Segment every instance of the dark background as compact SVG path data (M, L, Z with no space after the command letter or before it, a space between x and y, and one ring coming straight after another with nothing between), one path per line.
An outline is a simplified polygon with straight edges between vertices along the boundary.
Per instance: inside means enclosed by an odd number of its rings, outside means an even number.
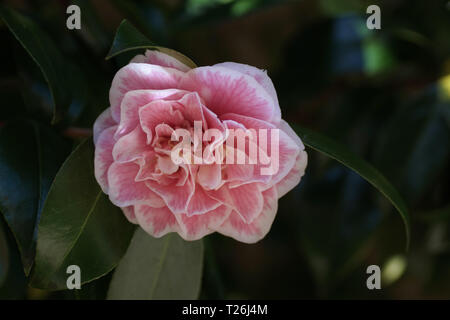
M206 260L201 298L346 299L378 298L393 299L450 299L450 287L450 1L426 1L395 0L385 1L328 0L316 1L224 0L115 1L2 1L30 17L51 37L63 54L81 72L86 89L82 102L70 120L55 127L67 141L75 142L87 135L97 115L108 106L108 90L114 74L129 58L122 56L105 62L115 31L122 19L126 18L158 45L172 48L188 56L198 65L210 65L225 61L241 62L267 70L277 90L284 120L296 123L332 137L375 166L397 187L411 211L412 239L410 250L405 252L405 233L400 217L380 193L354 172L310 149L307 171L300 184L279 201L278 215L269 234L257 244L247 245L219 235L206 237ZM0 23L1 61L0 94L1 122L24 115L46 122L49 116L49 92L38 69L5 26ZM0 218L0 256L6 247L10 253L9 266L0 265L0 297L33 299L104 298L110 274L86 286L81 292L47 292L27 287L15 243L4 222ZM370 291L366 287L366 267L372 264L380 265L382 272L382 289ZM71 31L66 28L66 7L72 3L81 6L82 29ZM381 7L381 30L368 30L366 9L372 3Z

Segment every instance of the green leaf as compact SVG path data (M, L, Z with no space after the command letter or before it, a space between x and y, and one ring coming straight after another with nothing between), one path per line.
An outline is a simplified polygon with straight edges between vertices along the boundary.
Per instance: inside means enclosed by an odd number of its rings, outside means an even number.
M114 273L108 293L108 299L137 299L141 300L148 299L197 299L200 290L203 261L203 244L201 240L191 242L183 240L176 234L170 234L158 239L152 237L139 228L134 235L127 252Z
M20 255L14 238L3 219L0 216L0 300L24 299L27 285L27 280L23 271Z
M158 46L149 40L149 39L126 20L123 20L117 29L116 34L109 52L106 58L107 60L119 54L133 50L144 49L158 50L171 56L190 67L195 69L196 65L192 60L180 53L174 50L167 48Z
M8 7L0 6L0 17L23 47L39 67L49 87L52 98L53 106L53 114L52 123L58 122L68 110L72 116L80 113L81 107L84 107L84 100L86 93L86 87L84 81L80 80L81 75L76 68L64 60L63 56L54 43L31 19L22 15Z
M321 153L340 162L357 173L381 192L394 206L400 214L405 226L406 242L406 248L408 251L410 239L410 221L408 209L403 199L396 189L392 185L378 170L343 146L325 136L305 128L294 126L296 131L302 140L304 144Z
M43 126L33 121L23 120L18 120L7 123L0 131L0 207L5 219L16 239L21 255L25 272L29 273L34 259L36 239L36 227L43 204L51 184L59 168L69 153L70 145L49 128Z
M42 212L42 216L39 225L36 258L31 281L33 287L49 289L53 290L66 288L67 275L66 270L69 265L78 265L81 269L81 277L82 283L87 283L104 275L113 269L125 252L132 234L134 226L128 222L119 208L113 205L101 190L94 176L94 147L90 137L76 148L60 169L50 190Z

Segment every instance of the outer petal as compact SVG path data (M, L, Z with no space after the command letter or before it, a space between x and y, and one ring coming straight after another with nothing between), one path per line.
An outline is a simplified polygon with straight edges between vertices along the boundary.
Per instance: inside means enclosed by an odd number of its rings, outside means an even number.
M103 192L107 194L109 187L107 173L109 168L113 162L112 152L115 141L114 136L114 132L116 131L117 125L102 131L98 139L95 150L94 163L95 170L95 175L96 179L100 186Z
M208 195L222 203L234 209L245 222L250 223L260 214L263 207L264 199L257 183L250 183L238 187L230 188L226 185L217 190L213 190L207 191Z
M205 102L205 105L212 111L218 115L226 113L235 113L249 116L264 120L270 121L276 117L277 112L273 100L263 87L253 78L237 71L221 67L200 67L191 70L185 74L180 83L180 88L190 91L196 91Z
M154 208L150 206L144 204L140 204L135 206L135 213L137 220L139 224L146 232L155 237L159 238L170 232L179 232L180 230L178 223L175 218L173 214L166 206L159 208Z
M227 219L231 211L231 209L223 205L215 209L208 212L204 214L199 215L195 215L190 217L184 214L175 215L181 229L180 235L186 240L196 240L201 238L208 234L212 233L217 228Z
M179 81L184 73L176 69L163 67L155 65L140 63L130 63L119 70L116 74L112 82L109 95L111 107L112 117L118 122L120 122L120 108L124 95L129 91L141 89L168 89L177 88Z
M244 64L232 62L225 62L223 63L216 64L213 66L218 66L228 68L242 73L250 76L254 78L266 91L272 98L276 107L276 118L281 119L281 112L275 88L272 81L265 70L262 70L252 66Z
M94 144L96 144L98 139L100 135L105 129L118 124L116 122L112 117L111 112L111 108L107 108L99 115L94 124L93 129L93 136Z
M278 158L278 170L272 175L272 179L271 183L277 183L286 176L289 172L294 167L296 159L300 151L299 147L295 143L292 139L288 137L285 132L279 129L279 142L278 151L271 150L271 147L267 149L270 150L270 157L273 163L274 159ZM267 165L268 169L271 165Z
M118 206L123 207L143 203L155 207L162 207L164 203L161 198L146 186L144 182L134 181L140 167L136 164L131 162L125 163L120 163L114 162L108 170L109 192L109 197L112 203Z
M145 55L137 55L129 62L134 63L144 63L157 65L165 67L170 67L185 72L189 71L191 68L169 55L164 53L157 50L146 50Z
M210 197L199 184L196 184L195 191L193 195L189 200L186 212L186 216L200 215L204 214L219 207L221 204L220 202Z
M302 176L304 175L305 169L307 165L307 153L303 149L297 157L295 165L287 175L281 181L276 184L278 195L280 197L284 196L284 195L297 185L298 185L300 181Z
M266 129L266 141L264 142L260 140L261 135L258 135L258 147L263 150L263 153L268 155L271 159L273 164L277 163L273 161L278 161L278 170L275 166L273 171L276 171L272 175L272 184L278 182L285 177L295 164L295 160L299 152L304 149L304 147L299 138L286 122L281 126L289 132L287 133L281 129L277 128L272 124L261 120L235 114L225 114L221 117L228 126L238 123L248 129L256 129L254 130ZM261 159L258 153L258 163L255 167L255 175L252 180L258 181L267 176L263 175L261 169L264 168L270 168L270 164L266 164L260 163ZM276 149L272 150L272 134L272 130L278 130L278 150ZM264 173L270 173L270 170L269 170Z
M220 116L220 119L224 121L229 120L231 120L242 125L247 129L269 129L276 128L276 126L269 122L254 118L243 115L232 113L228 113Z
M275 186L263 192L264 202L264 206L261 212L255 220L249 224L245 222L241 218L234 210L229 217L221 226L216 229L218 232L242 242L249 243L254 243L262 239L269 231L276 215L278 203L278 195Z
M128 220L130 222L134 224L138 224L137 217L136 219L135 213L134 206L128 206L130 207L125 207L121 208L124 214Z
M295 132L290 126L287 122L282 119L281 119L279 124L279 128L285 132L300 148L301 150L305 150L304 145L301 140Z
M152 191L160 196L165 202L169 208L173 213L178 214L186 212L187 205L190 199L193 195L195 190L194 184L188 179L184 185L178 186L173 184L169 185L163 185L156 181L150 180L146 180L145 183Z

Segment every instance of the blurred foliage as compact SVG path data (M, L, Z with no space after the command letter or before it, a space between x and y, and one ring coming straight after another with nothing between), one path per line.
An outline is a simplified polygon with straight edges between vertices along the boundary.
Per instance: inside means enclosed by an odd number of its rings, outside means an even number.
M108 93L113 74L132 56L120 55L105 61L119 23L125 18L156 44L180 51L200 66L226 61L246 63L268 70L277 90L284 119L313 129L334 138L380 170L404 197L411 212L411 249L405 253L402 221L388 202L362 178L338 163L308 148L309 166L301 184L280 200L278 214L271 231L265 239L255 245L247 245L219 235L210 235L205 244L205 262L201 298L389 298L450 298L450 12L449 1L387 1L329 0L313 1L235 0L73 1L82 8L82 30L68 30L65 26L66 8L72 1L9 1L3 1L40 27L30 33L30 41L35 41L34 32L43 32L53 45L45 45L44 50L57 49L59 58L47 65L64 65L65 74L55 78L73 90L61 94L63 101L74 101L66 97L74 95L79 102L63 110L64 119L51 126L53 116L52 84L42 64L39 69L4 23L0 24L0 36L5 50L1 51L0 91L2 98L0 121L2 132L14 119L27 119L63 136L69 147L77 144L100 112L108 106ZM101 299L105 297L111 274L83 286L81 291L44 291L28 288L16 240L3 216L0 220L0 298L59 299ZM379 265L383 270L382 290L369 291L366 287L366 267L372 264ZM368 30L366 8L371 3L381 7L381 30Z

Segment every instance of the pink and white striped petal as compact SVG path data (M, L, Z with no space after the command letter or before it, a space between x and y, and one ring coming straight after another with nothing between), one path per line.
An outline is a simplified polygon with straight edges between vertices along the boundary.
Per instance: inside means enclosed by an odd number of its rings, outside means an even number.
M230 207L238 213L245 222L250 223L260 214L263 207L264 200L258 183L251 183L233 188L229 188L226 184L217 190L211 190L205 191L209 196Z
M138 109L155 100L178 100L189 92L176 89L167 89L165 90L134 90L126 93L122 101L120 109L121 114L119 127L115 135L122 136L133 130L139 123L139 116Z
M178 88L178 84L184 73L176 69L158 66L157 65L137 63L130 63L119 70L113 79L109 94L112 116L115 121L119 123L120 122L121 110L120 110L123 98L126 93L130 91L144 89L171 89Z
M197 175L197 181L200 185L202 187L207 190L211 190L215 189L219 187L222 181L222 169L220 164L214 164L216 163L208 165L208 164L200 166Z
M269 156L272 160L272 164L276 157L278 157L278 170L273 174L271 182L274 184L282 180L291 170L294 166L298 155L300 153L300 149L296 143L283 131L279 129L279 138L278 155L274 154L273 150L269 149L271 154ZM272 167L276 167L273 164Z
M205 102L206 107L219 116L226 113L234 113L241 114L260 119L270 121L277 116L276 106L273 100L263 87L253 78L245 74L223 67L201 67L189 70L180 81L180 89L197 92Z
M118 126L116 125L103 130L98 138L97 143L95 150L94 161L94 169L95 177L101 188L104 193L108 194L109 185L107 173L109 168L114 161L112 153L114 144L115 143L114 134Z
M232 62L225 62L223 63L216 64L213 66L225 67L242 73L250 76L254 78L266 91L272 98L276 107L275 119L281 119L281 112L275 88L272 81L268 75L266 70L259 69L255 67L250 65Z
M128 221L134 224L138 224L138 223L137 219L135 215L134 206L129 206L127 207L123 207L121 208L124 214Z
M210 197L200 185L196 184L194 193L190 199L187 207L186 214L189 217L196 215L202 215L220 206L221 204L220 202Z
M278 203L278 195L275 187L273 187L263 192L264 204L263 208L258 216L250 223L246 223L236 211L232 211L227 220L215 230L224 235L228 236L245 243L254 243L262 239L269 231L276 215Z
M182 114L179 110L174 109L176 102L159 100L158 101L154 101L139 109L139 117L141 126L143 130L147 135L147 142L151 143L153 135L155 134L156 126L163 123L168 125L172 127L172 128L180 126L184 123L185 120Z
M135 178L136 181L143 181L148 179L152 179L155 172L156 167L157 163L157 156L155 152L153 151L149 151L145 153L144 153L141 159L136 160L136 162L139 166L139 170Z
M151 190L162 198L170 210L175 214L185 213L190 199L193 196L195 189L193 182L189 178L183 186L177 186L176 183L165 185L156 181L151 180L147 180L144 182Z
M173 232L179 232L181 231L177 221L173 213L166 207L156 208L149 206L145 204L139 204L135 206L135 213L137 220L139 224L146 232L154 237L158 238L163 236L168 233Z
M180 236L186 240L190 241L199 239L215 231L228 217L231 211L231 209L223 205L222 205L204 214L189 216L182 214L175 215L181 229Z
M139 169L139 166L133 162L123 163L114 162L110 167L108 171L109 193L109 197L112 203L118 206L123 207L144 203L154 207L161 207L165 205L162 199L155 193L146 186L145 182L134 181Z
M127 162L135 160L143 157L143 155L146 151L150 151L147 142L147 137L138 124L134 129L134 130L123 136L119 139L114 146L113 151L113 156L115 161L120 162Z
M234 113L227 113L220 116L220 119L223 121L227 120L231 120L242 125L243 126L247 129L256 129L254 130L263 129L268 129L266 130L272 129L277 127L273 124L269 122L251 117Z
M279 124L279 128L285 132L299 147L302 150L306 149L305 148L303 143L300 138L291 127L285 120L281 119Z
M111 108L107 108L99 115L94 124L93 129L93 136L94 144L96 145L98 139L101 133L106 129L112 126L118 125L117 124L117 123L112 117L111 112Z
M302 177L304 175L307 164L308 158L306 152L302 150L297 157L296 162L294 166L288 174L279 182L276 185L278 195L280 198L283 196L293 188L299 184Z
M178 101L180 104L179 109L182 113L185 119L194 124L194 121L201 121L205 130L207 128L204 126L206 123L203 113L203 105L198 94L196 92L192 92L185 95Z

